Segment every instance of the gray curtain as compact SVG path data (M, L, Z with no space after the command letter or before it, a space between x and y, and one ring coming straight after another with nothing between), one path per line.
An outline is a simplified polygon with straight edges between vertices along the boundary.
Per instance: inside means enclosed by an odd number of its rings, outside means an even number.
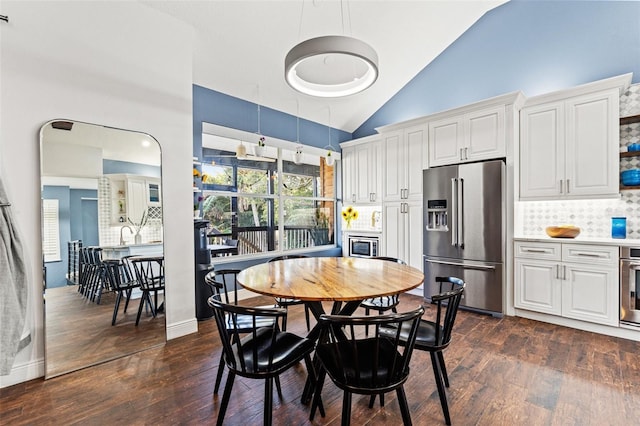
M0 313L0 375L6 375L10 374L17 353L24 347L30 343L30 334L23 335L27 313L28 291L26 267L22 243L14 224L10 204L0 177Z

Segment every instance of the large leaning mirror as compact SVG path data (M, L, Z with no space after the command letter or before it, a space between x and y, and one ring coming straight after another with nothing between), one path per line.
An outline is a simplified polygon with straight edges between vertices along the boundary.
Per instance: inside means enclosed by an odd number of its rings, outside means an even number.
M45 377L49 378L114 359L164 343L166 339L164 310L163 237L161 177L161 154L158 142L148 134L69 120L53 120L42 127L40 132L43 259L45 314ZM150 287L159 291L144 291Z

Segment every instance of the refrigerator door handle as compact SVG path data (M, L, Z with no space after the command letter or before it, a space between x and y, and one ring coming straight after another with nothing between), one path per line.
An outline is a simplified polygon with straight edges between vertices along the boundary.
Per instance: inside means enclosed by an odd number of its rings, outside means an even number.
M464 206L464 179L460 177L458 185L458 208L459 212L458 217L458 244L460 248L464 249Z
M495 266L491 265L484 265L466 264L454 262L435 260L429 259L425 259L426 262L430 263L447 265L456 266L462 267L466 269L489 270L496 270Z
M457 234L458 230L457 225L458 225L457 214L457 181L456 177L451 179L452 190L452 194L451 198L452 202L451 211L452 218L451 223L451 245L455 247L457 246Z

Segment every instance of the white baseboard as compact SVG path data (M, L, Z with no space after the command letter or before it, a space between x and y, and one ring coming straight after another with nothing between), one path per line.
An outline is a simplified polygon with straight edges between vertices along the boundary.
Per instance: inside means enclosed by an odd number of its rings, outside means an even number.
M196 318L192 318L192 319L176 323L167 324L166 328L167 340L171 340L180 337L190 334L198 332L198 323Z
M553 315L546 314L515 308L515 316L539 321L567 327L595 333L637 341L640 341L640 331L638 328L622 325L619 327L604 325L566 318Z
M5 376L0 376L0 388L3 388L38 378L44 377L44 359L40 359L38 360L33 360L20 364L14 365L14 366L10 374Z

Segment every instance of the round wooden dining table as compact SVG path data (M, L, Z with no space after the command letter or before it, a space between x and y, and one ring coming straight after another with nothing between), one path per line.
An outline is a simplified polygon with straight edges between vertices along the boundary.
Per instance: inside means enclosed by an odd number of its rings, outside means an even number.
M277 297L300 299L306 302L328 301L341 302L359 301L369 298L402 293L417 287L424 281L424 274L418 269L405 265L373 258L339 257L308 257L282 260L260 264L242 270L238 276L238 282L247 289L260 294Z
M243 287L256 293L276 297L302 300L317 320L325 312L322 301L333 301L331 314L351 315L365 299L402 293L417 287L424 281L424 274L418 269L398 263L372 258L334 257L310 257L275 261L256 265L243 270L237 275L237 280ZM306 337L316 341L321 331L317 323ZM307 403L311 396L311 387L308 381L301 401Z

